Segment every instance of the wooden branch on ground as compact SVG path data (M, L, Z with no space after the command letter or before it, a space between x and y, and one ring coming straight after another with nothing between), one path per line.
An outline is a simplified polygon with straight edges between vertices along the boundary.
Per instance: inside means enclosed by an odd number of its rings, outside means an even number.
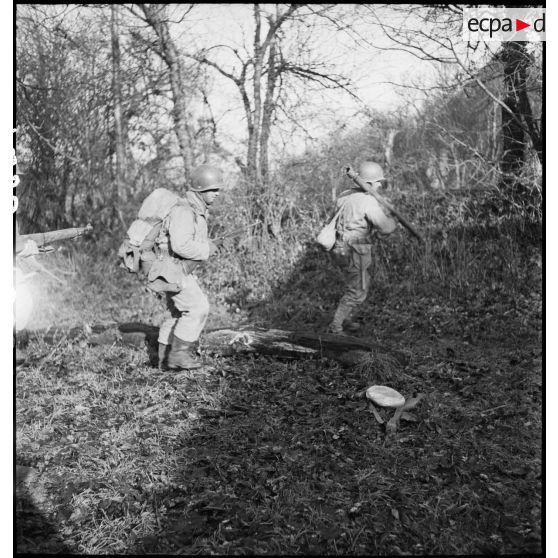
M256 353L282 357L300 358L309 357L319 358L324 357L331 358L348 365L355 364L365 355L371 352L386 352L386 348L367 340L354 337L304 331L293 331L274 329L253 328L238 330L223 329L209 332L202 336L202 346L209 352L224 355L231 355L237 353Z
M263 354L287 358L318 358L325 357L334 359L346 365L355 365L368 353L390 353L403 364L407 358L402 353L367 339L348 336L306 331L293 331L277 329L247 328L245 329L220 329L204 332L200 340L200 345L207 353L228 356L236 354ZM45 342L53 342L65 335L69 339L84 336L90 345L102 345L120 343L134 346L157 345L158 327L140 323L130 323L116 324L112 323L73 328L66 330L29 331L29 338L40 338Z

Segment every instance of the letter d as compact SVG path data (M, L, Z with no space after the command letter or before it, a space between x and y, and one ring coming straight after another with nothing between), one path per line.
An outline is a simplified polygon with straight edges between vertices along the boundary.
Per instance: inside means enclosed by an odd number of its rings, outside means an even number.
M533 27L535 31L540 32L545 32L545 15L543 12L542 18L538 18L534 23Z

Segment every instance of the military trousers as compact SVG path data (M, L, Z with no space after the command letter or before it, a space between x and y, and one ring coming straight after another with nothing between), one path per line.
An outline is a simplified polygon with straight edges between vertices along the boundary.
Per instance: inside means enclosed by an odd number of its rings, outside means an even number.
M166 319L160 327L158 341L163 344L170 344L174 335L185 342L194 342L198 340L206 322L209 312L209 301L201 289L194 275L190 274L182 276L181 283L181 289L177 294L166 293L167 301L167 309L170 314L170 318Z
M360 244L346 245L346 244L335 251L337 257L341 259L341 263L346 267L345 288L345 292L339 303L333 318L332 325L335 328L341 329L344 321L352 316L360 305L365 301L370 289L371 280L369 270L372 263L371 244Z

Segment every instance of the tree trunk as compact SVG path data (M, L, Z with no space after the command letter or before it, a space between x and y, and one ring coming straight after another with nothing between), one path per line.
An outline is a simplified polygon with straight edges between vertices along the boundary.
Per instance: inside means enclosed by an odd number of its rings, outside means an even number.
M125 152L123 128L122 111L121 74L121 61L119 35L119 8L117 4L113 4L111 8L111 28L112 50L112 91L114 107L114 129L116 161L115 176L114 205L115 209L120 208L120 203L126 199L125 184L125 176L126 172L125 163Z
M255 31L254 36L254 65L253 88L254 103L253 110L253 120L254 124L252 141L250 147L249 154L248 167L251 168L253 173L254 187L257 193L261 192L263 184L259 159L259 154L261 131L262 104L261 99L261 92L262 70L264 53L261 41L261 12L259 4L254 4Z
M539 128L533 117L527 90L527 73L529 62L529 57L523 42L508 42L503 44L501 57L504 67L504 84L505 90L504 103L510 108L511 113L503 108L501 112L502 120L503 152L501 163L501 169L504 176L504 184L509 185L515 183L524 165L527 130L538 157L542 162L542 140Z
M519 43L523 49L522 55L519 61L517 70L518 74L519 89L518 94L518 102L519 110L526 124L531 141L540 163L544 165L543 158L543 144L540 126L533 116L531 105L528 95L527 74L531 62L531 58L525 50L523 43Z
M384 152L384 160L387 167L390 168L393 162L393 157L394 145L395 139L398 133L398 130L393 129L389 131L385 149Z
M262 181L265 185L268 179L269 169L268 148L271 129L271 123L275 107L274 95L277 76L275 63L276 51L275 41L271 41L270 50L267 65L268 71L266 89L266 94L264 102L262 119L260 143L260 165Z
M176 46L170 35L168 22L164 17L164 6L149 4L140 4L143 10L147 20L157 35L159 42L158 54L162 57L168 67L173 101L173 108L172 112L175 132L178 140L180 150L184 163L186 179L189 175L193 164L193 158L190 146L191 142L191 132L188 126L187 117L187 106L186 97L183 90L183 74L182 63Z

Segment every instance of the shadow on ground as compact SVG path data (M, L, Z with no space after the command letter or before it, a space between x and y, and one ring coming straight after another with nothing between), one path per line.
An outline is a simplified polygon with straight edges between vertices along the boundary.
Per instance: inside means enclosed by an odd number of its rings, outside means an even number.
M14 497L15 505L15 546L17 554L39 553L56 554L71 554L74 550L64 542L60 529L55 517L49 516L44 479L41 479L37 471L29 467L16 465L15 493Z
M449 357L437 354L438 368L432 371L434 360L421 357L413 370L401 370L396 385L406 395L418 389L428 392L429 400L416 412L417 422L403 423L395 439L387 441L383 427L377 424L355 392L372 380L373 370L342 370L334 363L322 361L281 362L263 357L235 358L213 371L211 376L177 375L170 380L183 397L200 390L221 396L189 408L197 417L195 427L178 434L166 448L177 465L166 480L160 482L151 498L166 506L155 535L141 539L132 552L301 553L305 554L350 553L374 554L419 553L466 553L535 552L540 550L540 530L536 527L540 511L540 451L536 437L522 438L511 432L531 421L531 435L535 433L533 408L540 404L540 392L533 382L531 364L535 356L526 350L510 372L508 362L472 353ZM506 407L511 398L516 409L512 412ZM495 391L489 400L486 391Z
M541 551L540 512L541 469L540 418L541 392L540 312L526 322L521 309L512 313L505 293L478 284L473 298L470 291L450 298L443 285L414 285L399 274L393 284L373 281L383 253L376 253L371 293L360 314L362 334L383 342L387 353L392 345L413 355L408 365L379 375L377 367L360 366L345 370L328 360L285 361L258 356L218 360L210 377L188 376L187 385L221 394L212 404L198 407L200 420L193 432L184 435L174 449L180 461L168 492L184 502L169 510L156 540L146 539L135 550L173 552L345 554L417 554L536 553ZM331 255L309 246L293 272L266 300L249 310L253 322L289 329L325 329L343 289L343 272ZM385 427L376 423L358 394L367 385L380 382L394 386L406 396L421 390L428 397L411 422L402 423L395 439L386 438Z
M342 260L330 252L325 252L315 245L308 245L291 272L273 290L270 296L258 303L251 305L249 312L250 319L258 323L264 323L269 326L290 329L309 328L317 332L326 330L333 316L336 306L344 291L344 272Z

